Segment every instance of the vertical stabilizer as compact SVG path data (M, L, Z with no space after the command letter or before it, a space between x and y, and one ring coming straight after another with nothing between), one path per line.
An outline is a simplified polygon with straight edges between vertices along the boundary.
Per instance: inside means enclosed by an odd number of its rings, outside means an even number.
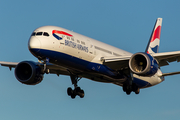
M150 38L145 52L149 54L156 53L158 53L160 40L160 36L162 23L162 18L158 18L156 21L155 25Z

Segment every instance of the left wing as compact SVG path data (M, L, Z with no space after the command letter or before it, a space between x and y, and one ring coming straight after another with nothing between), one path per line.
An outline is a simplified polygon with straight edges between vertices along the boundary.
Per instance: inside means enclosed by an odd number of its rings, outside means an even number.
M57 74L59 77L60 74L65 75L70 75L70 74L67 70L66 68L59 66L49 63L47 63L47 69L49 69L50 73L53 74ZM9 67L10 71L13 67L14 69L18 64L18 62L8 62L0 61L0 65L2 66ZM36 64L42 67L45 66L41 63L38 63Z
M10 71L13 67L14 69L18 63L16 62L8 62L0 61L1 66L9 67Z

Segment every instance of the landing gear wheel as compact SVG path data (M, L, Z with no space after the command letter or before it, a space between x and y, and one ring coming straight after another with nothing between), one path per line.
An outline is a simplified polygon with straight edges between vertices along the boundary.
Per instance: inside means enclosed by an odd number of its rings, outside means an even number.
M73 100L76 96L77 95L73 92L71 95L71 97Z
M134 83L132 85L132 91L134 92L138 90L138 86Z
M67 90L67 95L68 93L69 97L70 95L73 100L77 95L81 98L85 97L84 96L84 91L79 87L78 87L73 90L72 89L70 86Z
M123 91L126 92L127 90L127 85L125 84L123 84Z
M83 98L84 96L84 92L80 87L76 87L78 88L75 88L76 94L80 96L80 98Z
M131 94L132 90L132 86L128 85L126 87L126 94L129 95Z
M140 90L138 86L134 83L133 84L132 89L134 93L135 91L135 94L139 94Z
M140 89L138 88L135 92L135 94L139 94L140 93Z
M67 95L68 93L69 97L70 95L73 100L76 96L76 94L74 90L73 91L71 87L70 86L67 90Z
M80 95L80 98L84 98L84 90L81 90L80 93L79 97Z
M128 85L125 83L123 85L123 91L126 92L127 95L130 95L132 91L132 86Z
M80 89L82 88L79 87L75 88L75 90L76 92L80 92L82 90Z
M73 92L72 88L69 87L67 90L67 93L70 97L73 93Z
M130 95L131 93L130 89L129 91L128 89L126 92L127 95Z
M76 74L74 74L70 71L68 70L70 74L72 84L74 85L74 90L71 89L73 88L68 88L67 91L67 95L68 93L69 97L70 95L73 100L77 95L81 98L85 97L84 96L84 92L80 87L79 88L77 84L78 82L82 77L80 77Z

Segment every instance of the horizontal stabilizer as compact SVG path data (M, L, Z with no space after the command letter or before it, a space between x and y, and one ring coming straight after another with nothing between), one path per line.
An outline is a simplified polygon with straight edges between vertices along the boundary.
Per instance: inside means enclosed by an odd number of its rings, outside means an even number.
M166 73L163 73L161 76L160 74L160 78L162 76L167 76L180 74L180 71L176 72Z

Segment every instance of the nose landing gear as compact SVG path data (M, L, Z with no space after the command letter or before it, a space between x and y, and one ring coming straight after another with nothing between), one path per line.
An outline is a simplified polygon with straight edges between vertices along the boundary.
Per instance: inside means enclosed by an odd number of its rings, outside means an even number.
M70 95L73 100L76 96L77 95L81 98L85 97L84 96L84 91L79 87L78 87L73 90L72 89L70 86L67 90L67 95L68 93L69 97Z
M67 95L68 93L69 97L70 95L73 100L77 95L81 98L83 98L85 94L84 95L84 90L82 90L79 86L78 88L77 82L82 78L77 76L77 75L70 74L71 79L72 83L74 86L74 91L70 86L67 90Z

